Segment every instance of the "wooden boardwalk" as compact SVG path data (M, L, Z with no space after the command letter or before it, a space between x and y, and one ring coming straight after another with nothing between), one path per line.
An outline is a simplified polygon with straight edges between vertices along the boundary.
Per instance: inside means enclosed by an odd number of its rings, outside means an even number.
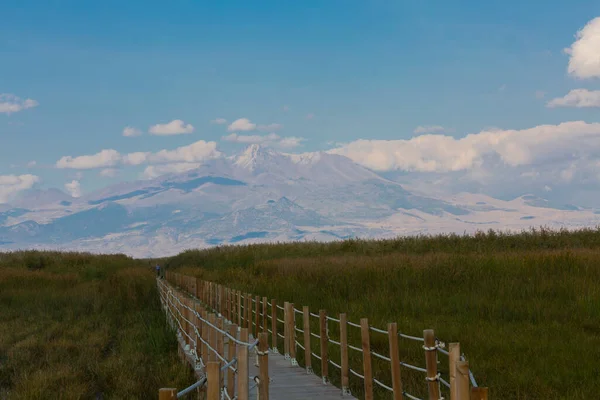
M281 353L276 353L269 349L269 399L274 400L297 400L320 399L326 400L355 399L355 397L348 395L342 396L342 390L329 383L324 384L322 378L312 373L308 373L305 369L298 365L292 365L291 360L285 358ZM195 365L195 356L191 351L191 347L187 345L180 330L178 336L179 345L184 357L190 365ZM258 362L256 353L252 350L249 354L249 373L250 379L249 386L253 388L254 384L252 377L259 375ZM223 355L224 359L232 359L229 355L229 338L224 338ZM204 369L198 366L195 370L195 375L199 380L206 375ZM248 400L258 400L258 389L255 388L249 392ZM223 373L223 378L226 386L228 373ZM224 328L228 331L231 325L226 322ZM255 340L251 334L249 338L250 343ZM199 302L197 298L191 297L194 303Z
M269 351L269 373L271 380L269 389L269 398L273 400L305 400L309 399L338 400L343 397L341 389L329 384L324 384L319 376L312 374L308 374L304 368L292 365L290 360L285 358L283 355ZM251 357L250 376L258 375L258 369L255 365L255 357ZM257 394L255 389L250 395L249 399L257 399ZM346 395L342 399L354 399L354 397Z

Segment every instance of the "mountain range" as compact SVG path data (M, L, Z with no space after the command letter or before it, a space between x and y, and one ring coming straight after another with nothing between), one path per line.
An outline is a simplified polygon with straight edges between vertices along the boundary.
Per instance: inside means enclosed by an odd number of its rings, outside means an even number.
M447 232L470 233L480 229L518 230L534 226L562 227L573 228L598 225L600 217L595 210L571 205L556 205L536 196L526 194L507 201L480 194L462 193L443 197L407 190L403 184L368 169L343 156L327 153L285 154L257 145L251 145L238 155L210 160L200 167L183 173L164 175L153 179L122 183L76 198L72 197L57 189L31 190L9 204L0 204L0 250L31 248L123 253L138 257L168 256L190 248L201 248L218 245L265 242L314 240L327 241L354 237L367 238L388 238L396 236Z

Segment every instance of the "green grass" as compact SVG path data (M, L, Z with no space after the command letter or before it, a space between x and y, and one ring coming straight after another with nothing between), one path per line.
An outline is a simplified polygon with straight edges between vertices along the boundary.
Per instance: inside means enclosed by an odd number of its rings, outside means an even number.
M88 254L21 252L0 255L0 399L127 399L156 398L159 387L185 387L194 382L192 374L178 359L175 334L168 326L161 310L152 269L145 263L122 256L92 256Z
M403 333L419 336L424 329L432 328L443 342L459 342L480 385L489 387L491 398L514 399L596 399L599 388L600 364L597 356L600 345L600 230L563 231L553 232L544 229L511 235L488 232L469 237L454 235L378 241L355 240L332 244L304 243L223 247L202 251L188 251L178 256L160 261L173 270L218 282L243 291L284 301L293 301L297 308L307 304L313 313L325 308L331 316L346 311L350 320L356 322L367 316L371 325L385 329L387 322L395 321ZM424 374L403 369L403 385L408 392L424 397L426 390ZM424 367L424 354L419 343L401 340L401 357L408 362ZM371 337L373 349L387 355L387 341L384 335L374 333ZM374 360L375 377L389 384L389 366ZM361 355L350 350L352 368L362 372ZM359 330L349 326L350 342L360 346ZM353 393L360 396L362 389L359 379L351 378ZM447 356L440 355L440 370L447 372ZM337 328L332 324L331 336L337 339ZM332 359L339 363L338 353L332 353ZM333 375L334 384L340 378ZM386 398L378 391L378 398Z

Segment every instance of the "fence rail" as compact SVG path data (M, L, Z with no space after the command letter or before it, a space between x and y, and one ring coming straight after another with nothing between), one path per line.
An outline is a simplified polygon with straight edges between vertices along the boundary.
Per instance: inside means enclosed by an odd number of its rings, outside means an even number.
M397 323L389 323L386 330L370 326L367 318L362 318L359 323L349 321L345 313L339 314L339 318L328 316L326 310L321 310L317 313L311 312L307 305L297 309L292 302L284 302L282 307L275 298L270 300L198 278L167 271L166 281L188 293L187 299L182 292L159 280L159 288L163 305L178 329L183 339L203 371L207 371L196 384L199 388L207 387L210 394L210 371L217 371L217 367L206 368L205 360L218 363L222 371L229 369L237 372L232 379L238 379L238 390L247 390L247 383L239 385L240 368L230 368L244 357L247 363L247 351L260 346L260 355L265 355L267 350L279 354L280 338L283 342L283 355L294 365L298 365L297 348L303 352L303 365L307 373L313 373L313 358L319 366L323 383L329 383L329 365L339 371L341 395L350 395L350 378L362 380L365 400L374 400L374 385L389 393L389 398L396 400L405 399L424 400L410 393L402 384L402 369L409 369L423 374L423 383L427 386L428 400L442 400L444 392L449 395L449 400L488 400L488 389L479 387L464 356L460 354L460 343L450 343L447 351L444 343L436 338L433 330L425 329L421 337L406 334L398 331ZM425 366L419 366L400 361L399 338L420 344L424 355ZM210 342L211 338L220 336L246 352L228 361L219 352L218 342ZM371 335L387 336L389 351L387 355L371 349ZM389 377L386 382L374 377L373 360L388 366ZM268 357L264 357L265 370L259 381L266 383L258 395L261 400L268 399ZM198 299L204 307L215 311L211 314L191 308L189 304L190 295ZM348 328L360 333L360 347L350 344L348 338ZM362 365L350 365L348 351L355 351L362 355ZM230 322L240 334L240 339L222 329L223 321ZM440 353L448 358L444 371L438 370L438 357ZM339 349L339 360L332 360L329 356L330 345ZM335 341L330 335L330 327L335 327L339 334ZM222 398L234 398L235 393L226 389ZM259 341L251 343L247 341L248 334L259 337ZM267 334L271 336L271 346L269 350ZM198 325L194 325L189 319L193 317ZM238 400L246 399L238 393Z
M234 399L247 400L250 391L256 388L260 398L268 400L269 389L268 358L268 335L264 333L257 335L258 340L249 341L248 329L232 324L228 331L224 327L224 319L221 313L209 311L215 310L162 280L158 278L157 283L162 306L169 322L177 331L180 345L180 358L192 366L198 379L196 383L178 392L172 388L159 389L159 400L181 398L193 392L204 392L207 400ZM249 375L249 354L252 350L256 353L260 374L252 379ZM229 346L227 353L230 359L226 358L225 345ZM250 379L254 380L255 385L249 386ZM227 375L227 381L225 386L225 375Z

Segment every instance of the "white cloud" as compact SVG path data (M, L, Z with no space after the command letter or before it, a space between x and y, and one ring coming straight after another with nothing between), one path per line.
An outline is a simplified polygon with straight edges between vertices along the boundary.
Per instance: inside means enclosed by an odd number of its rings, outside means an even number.
M166 174L175 173L180 173L201 167L201 163L173 163L171 164L153 165L146 167L142 174L142 178L147 179L152 179Z
M158 124L150 127L149 132L154 135L166 135L189 134L194 131L194 127L190 124L186 124L181 120L177 119L165 124Z
M113 168L107 168L109 169L104 169L100 171L99 175L103 177L111 178L116 176L118 172L118 170Z
M232 132L237 131L251 131L256 129L257 125L251 122L249 119L245 118L241 118L232 122L228 127L228 131Z
M553 162L564 159L588 156L592 157L600 153L600 123L587 123L580 120L553 125L542 125L522 130L487 130L458 139L444 135L421 135L408 140L358 140L328 152L347 156L356 162L374 170L384 171L393 170L428 172L448 172L474 169L482 165L485 159L494 158L498 159L504 164L512 167L536 163Z
M179 147L172 150L161 150L155 153L149 152L135 152L122 155L115 150L103 150L97 154L80 156L76 157L68 156L62 157L56 164L57 168L83 169L106 168L114 167L118 165L127 165L134 166L144 164L190 163L196 163L223 156L216 148L216 142L206 142L201 140L188 145Z
M122 135L126 137L136 137L142 135L142 131L134 127L128 126L123 129Z
M18 112L38 106L39 104L36 100L30 99L26 99L24 100L12 94L4 93L6 94L0 94L0 113L9 114Z
M576 37L576 41L568 48L564 51L570 55L568 67L568 73L577 78L587 78L600 77L600 57L599 53L600 45L600 17L596 17L587 23L584 28L577 32Z
M56 163L56 167L62 169L66 168L77 169L90 169L116 166L121 160L121 155L116 150L110 149L105 149L94 155L87 155L75 157L69 156L64 156Z
M134 152L124 155L122 158L123 164L130 165L138 165L142 164L146 162L150 153L148 152Z
M277 142L277 146L282 148L289 149L294 148L300 146L305 139L304 138L296 137L286 137Z
M592 91L585 89L573 89L568 94L563 97L553 99L547 103L547 107L551 108L556 107L574 107L578 108L593 107L600 107L600 90ZM600 58L600 48L598 57Z
M214 124L222 125L227 123L227 120L223 118L217 118L213 120L210 122Z
M152 153L148 155L148 163L195 163L202 162L206 160L217 158L222 155L216 148L216 142L207 142L203 140L200 140L189 145L179 147L173 150L162 150L156 153Z
M32 168L36 166L37 164L38 163L34 160L33 160L29 162L28 162L26 166L29 168Z
M266 135L240 135L233 133L222 138L223 140L236 143L247 144L259 144L271 147L277 147L287 149L297 147L306 139L295 137L281 137L274 133Z
M444 128L443 126L435 125L429 125L425 126L419 126L412 131L417 134L430 133L438 133L452 131L452 130Z
M81 189L80 182L76 180L72 181L64 184L64 186L67 191L71 196L76 198L81 197Z
M222 138L223 140L231 142L249 144L261 144L265 143L279 140L280 138L278 135L273 133L268 135L240 135L233 133Z
M264 125L258 125L257 129L260 131L267 132L271 132L282 129L284 125L276 123L270 123L272 124Z
M39 182L40 178L34 175L27 174L25 175L0 175L0 203L5 203L9 201L19 192L25 190L32 188L35 183Z

